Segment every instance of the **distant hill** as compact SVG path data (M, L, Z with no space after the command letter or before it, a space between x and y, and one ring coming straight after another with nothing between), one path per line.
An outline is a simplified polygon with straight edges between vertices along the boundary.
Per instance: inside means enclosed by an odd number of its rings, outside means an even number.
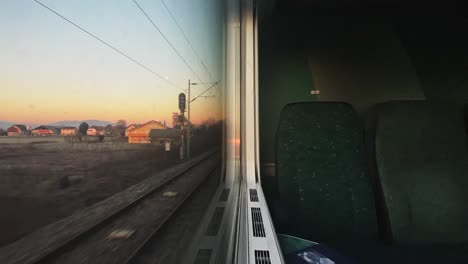
M12 126L14 123L10 122L2 121L0 121L0 129L6 129Z
M40 125L58 126L60 127L64 126L79 127L79 126L82 122L86 122L90 126L101 126L114 125L113 123L108 121L94 120L84 120L80 121L78 120L75 120L71 121L61 121L48 124L27 124L19 122L15 123L14 122L0 121L0 129L4 129L5 130L15 124L23 124L30 127L34 128Z
M79 126L82 122L86 122L89 126L102 126L113 125L113 123L108 121L94 120L85 120L77 121L79 120L75 120L71 121L61 121L53 123L48 124L48 125L53 126L64 126L79 127Z

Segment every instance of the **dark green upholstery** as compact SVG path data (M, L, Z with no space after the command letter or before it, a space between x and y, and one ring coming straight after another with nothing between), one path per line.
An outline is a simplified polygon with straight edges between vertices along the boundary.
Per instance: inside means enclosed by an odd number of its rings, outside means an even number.
M399 244L406 244L419 245L439 243L458 243L468 241L468 157L465 139L465 128L462 109L458 106L424 102L389 102L378 106L375 145L377 167L390 222L394 243Z
M363 142L363 133L359 126L357 115L350 105L343 103L296 103L287 105L282 109L277 136L276 157L279 195L288 216L288 229L282 231L318 242L333 243L354 240L364 240L377 238L377 230L374 201L366 166Z

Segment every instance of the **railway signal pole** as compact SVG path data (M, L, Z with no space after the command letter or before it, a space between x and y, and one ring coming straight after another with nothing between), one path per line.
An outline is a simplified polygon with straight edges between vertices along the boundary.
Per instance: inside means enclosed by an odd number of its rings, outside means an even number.
M179 101L178 103L180 112L179 119L181 122L181 140L180 155L180 159L183 160L185 151L184 150L184 114L186 106L186 98L184 93L180 93L179 96Z
M190 112L190 108L191 96L190 98L191 90L191 82L189 78L188 82L188 86L187 111L188 118L187 129L187 159L190 159L190 148L191 130L191 125ZM195 85L197 84L192 84Z
M188 88L187 95L188 93L187 104L187 113L188 117L187 124L187 159L191 158L190 157L190 148L191 134L191 130L190 107L192 102L201 97L205 98L214 97L216 96L204 96L205 93L209 90L216 86L220 81L219 81L212 83L192 83L189 78L188 83ZM191 99L191 86L194 85L201 85L204 84L212 84L212 85L197 96L195 98Z

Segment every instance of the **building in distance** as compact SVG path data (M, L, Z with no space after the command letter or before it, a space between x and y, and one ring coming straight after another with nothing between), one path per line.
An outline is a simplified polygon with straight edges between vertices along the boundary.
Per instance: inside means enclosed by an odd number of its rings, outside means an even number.
M181 122L179 120L179 113L175 112L173 112L172 115L172 126L173 128L180 127Z
M143 144L147 144L151 143L150 136L150 131L154 129L168 129L168 127L164 125L159 122L153 120L134 128L126 131L126 135L128 136L128 143L134 144L143 143Z
M129 131L133 130L135 128L140 126L140 124L132 124L128 126L125 131L125 136L128 137L128 135Z
M16 124L7 129L7 136L24 136L28 135L28 130L26 126L24 125L18 124Z
M61 133L61 129L60 127L52 126L42 125L40 126L35 128L31 131L31 135L34 136L49 136L60 135Z
M166 142L169 142L180 141L181 137L181 129L171 128L167 128L169 129L153 129L151 130L149 135L151 143L157 143L162 144Z
M86 133L89 136L96 136L105 135L105 128L102 126L93 126L89 127Z
M75 127L62 127L61 129L61 133L59 133L63 136L75 136L77 133L78 129Z

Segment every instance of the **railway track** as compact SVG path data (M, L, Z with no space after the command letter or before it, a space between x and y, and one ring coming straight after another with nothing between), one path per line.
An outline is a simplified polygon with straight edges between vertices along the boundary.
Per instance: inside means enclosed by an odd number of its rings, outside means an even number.
M204 217L211 202L215 195L220 193L218 188L220 183L221 167L218 167L194 192L187 201L183 204L169 221L150 239L132 260L130 263L135 264L154 264L181 263L185 260L191 245L194 241L197 232L201 226Z
M0 249L0 263L133 263L146 243L158 232L177 210L219 165L220 161L219 151L213 150L184 163L159 173L128 189L67 218L43 228L6 247Z

